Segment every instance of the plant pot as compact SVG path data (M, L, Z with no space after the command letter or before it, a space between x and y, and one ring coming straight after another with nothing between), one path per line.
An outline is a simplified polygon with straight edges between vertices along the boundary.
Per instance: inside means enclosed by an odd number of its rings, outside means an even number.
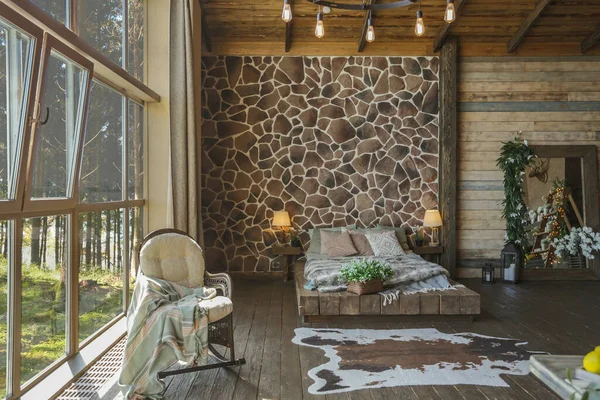
M347 291L360 295L362 295L380 292L383 290L383 280L373 280L366 282L350 282L347 287Z
M415 239L415 242L418 247L422 247L424 244L424 239Z

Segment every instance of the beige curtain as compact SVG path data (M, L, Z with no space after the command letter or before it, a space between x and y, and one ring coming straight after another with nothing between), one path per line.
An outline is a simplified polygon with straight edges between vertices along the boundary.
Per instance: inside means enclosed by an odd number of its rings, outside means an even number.
M200 141L196 126L196 108L194 92L195 85L194 77L193 32L191 0L171 0L170 23L170 136L171 180L173 216L173 224L175 228L185 231L197 240L203 245L202 225L200 217L200 193L199 158L198 145Z

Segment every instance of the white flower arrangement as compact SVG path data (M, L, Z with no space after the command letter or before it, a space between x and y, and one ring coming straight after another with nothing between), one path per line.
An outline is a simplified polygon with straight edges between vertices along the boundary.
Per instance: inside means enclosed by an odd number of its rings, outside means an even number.
M552 243L555 248L557 253L562 257L567 255L574 256L583 256L587 259L594 259L594 255L593 252L600 250L600 233L594 231L588 227L581 228L573 228L570 233L560 238L554 239Z

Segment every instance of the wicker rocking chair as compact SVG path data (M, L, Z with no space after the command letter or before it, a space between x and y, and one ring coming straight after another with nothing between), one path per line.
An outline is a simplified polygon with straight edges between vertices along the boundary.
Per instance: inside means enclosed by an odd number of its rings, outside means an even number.
M163 371L158 374L160 378L172 375L176 375L223 367L242 365L246 362L244 358L236 359L235 354L233 332L233 306L231 301L233 286L230 276L225 273L212 274L205 271L203 251L197 243L186 233L175 229L160 229L148 234L141 243L139 250L139 257L141 272L145 275L173 282L190 288L205 287L215 288L223 294L202 304L208 308L209 331L208 346L209 350L218 362L199 366ZM224 346L229 349L229 358L217 350L214 345Z

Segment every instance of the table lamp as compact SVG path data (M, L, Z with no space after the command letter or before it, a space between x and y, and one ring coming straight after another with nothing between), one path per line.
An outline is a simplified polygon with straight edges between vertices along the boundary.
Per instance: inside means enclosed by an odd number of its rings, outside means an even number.
M287 243L286 235L292 225L291 224L289 213L286 211L276 211L273 218L272 225L274 227L281 228L284 232L284 242Z
M424 217L423 227L432 227L432 238L429 245L432 246L440 246L438 227L442 226L442 219L440 214L438 210L427 210Z

